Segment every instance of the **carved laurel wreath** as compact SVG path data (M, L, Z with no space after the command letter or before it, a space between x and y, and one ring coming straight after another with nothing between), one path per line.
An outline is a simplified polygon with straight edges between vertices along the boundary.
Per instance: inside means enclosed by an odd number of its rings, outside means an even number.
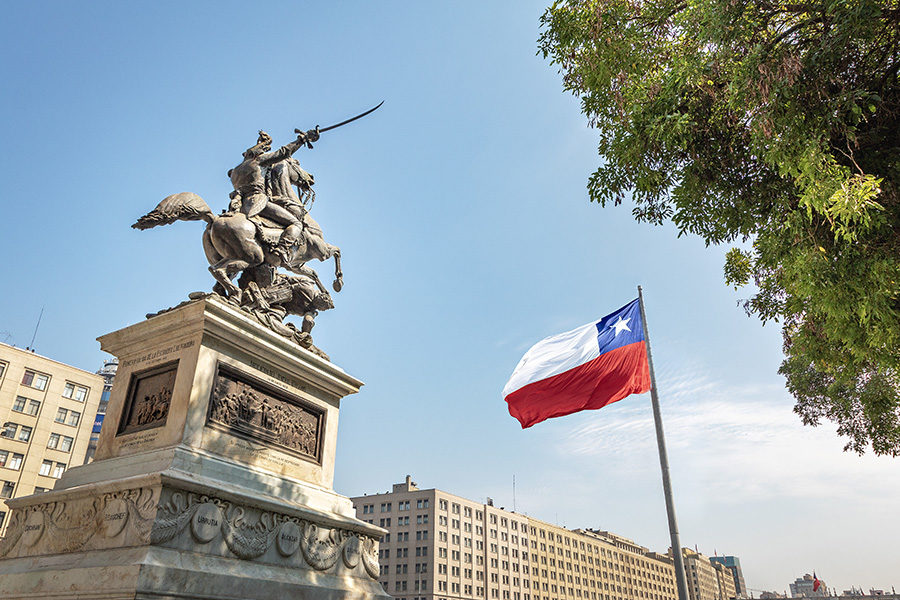
M149 540L155 544L165 543L179 535L195 518L201 509L218 513L223 517L215 520L227 548L236 556L243 559L252 559L263 555L275 542L281 531L295 528L300 532L298 544L301 555L307 564L314 569L324 571L333 568L341 556L346 568L355 568L361 561L367 574L374 580L379 576L377 541L373 538L337 528L324 528L312 522L288 515L272 512L262 512L255 522L248 521L244 508L229 501L210 496L191 493L175 492L167 503L162 504ZM198 542L205 543L212 539L211 535L201 536L192 528L192 532ZM286 557L296 552L297 548L279 548L279 552Z
M96 537L114 537L103 521L108 507L116 506L123 509L120 517L122 525L115 534L121 533L126 522L139 540L148 540L153 521L152 514L156 501L152 490L144 488L105 493L95 498L89 503L69 503L60 501L33 505L14 512L5 537L0 542L0 557L5 557L20 545L36 546L40 541L49 553L79 551ZM30 531L34 531L29 540L25 539Z
M52 502L28 506L13 513L6 537L0 540L0 558L7 556L16 547L41 545L42 553L63 553L77 551L91 546L90 542L96 538L106 538L118 536L125 528L143 543L161 544L172 540L190 526L192 536L198 543L207 543L220 534L230 552L242 559L254 559L266 553L282 532L297 532L295 544L280 544L278 552L286 558L299 551L307 564L314 569L324 571L333 568L340 557L347 569L354 569L361 562L366 573L374 580L379 576L378 543L374 538L338 528L327 528L297 517L273 512L262 512L254 522L248 520L245 508L229 501L207 495L182 492L174 492L168 501L158 506L153 490L143 488L104 494L87 503ZM105 522L105 516L111 508L121 524L112 529Z

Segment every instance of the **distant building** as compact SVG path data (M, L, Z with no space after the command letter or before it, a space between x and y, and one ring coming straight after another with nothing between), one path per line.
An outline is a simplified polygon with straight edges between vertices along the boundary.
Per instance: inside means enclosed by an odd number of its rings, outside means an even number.
M720 586L724 583L721 571L725 569L720 565L716 568L717 563L710 562L709 558L703 554L687 548L683 548L682 553L685 569L688 591L690 600L729 600L723 596L723 591Z
M672 557L652 552L628 539L605 531L570 530L494 506L492 501L477 502L436 489L421 490L407 475L405 482L393 485L392 491L351 498L358 518L388 530L379 544L380 583L393 597L404 600L677 600Z
M104 383L100 376L24 350L0 343L0 457L0 538L6 530L8 509L4 499L25 496L52 489L56 481L69 466L82 464L87 450L92 423L91 417L96 413Z
M104 379L104 384L96 416L93 422L88 448L84 462L87 463L91 461L96 451L100 432L107 408L118 365L118 358L114 358L104 361L103 367L96 372Z
M795 582L789 585L792 598L818 598L828 596L824 580L820 580L820 585L816 591L813 590L815 580L813 575L807 573L802 577L796 579Z
M739 558L734 556L715 556L710 558L710 561L722 564L731 574L736 595L737 598L748 598L747 590Z
M786 595L778 592L766 591L762 591L759 596L760 600L774 600L786 598L788 597Z

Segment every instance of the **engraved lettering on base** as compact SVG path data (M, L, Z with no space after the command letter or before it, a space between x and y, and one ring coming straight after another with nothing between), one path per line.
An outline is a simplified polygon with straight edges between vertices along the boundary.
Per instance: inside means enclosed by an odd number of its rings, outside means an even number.
M201 543L207 543L214 539L221 529L222 523L222 513L218 506L211 502L205 502L198 507L191 521L191 531L197 541Z
M24 546L33 546L38 542L42 535L44 530L44 512L37 510L30 512L27 517L23 528L24 532L21 539Z
M288 557L296 553L299 548L301 535L299 527L293 521L287 521L282 524L276 539L276 544L278 552L284 557Z
M124 528L128 519L128 506L126 502L120 498L114 498L107 504L103 514L103 522L104 534L108 537L114 537L120 533Z
M178 360L137 374L132 375L126 400L119 425L117 436L165 425L172 397L177 372Z
M211 396L208 424L245 438L264 443L279 450L291 453L316 463L321 463L321 442L324 423L324 411L305 403L300 399L251 376L220 365Z

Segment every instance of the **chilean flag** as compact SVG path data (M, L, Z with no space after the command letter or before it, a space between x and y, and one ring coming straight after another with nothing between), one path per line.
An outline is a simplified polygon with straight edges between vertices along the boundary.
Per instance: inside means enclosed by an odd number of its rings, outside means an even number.
M634 394L650 391L651 383L639 299L635 300L597 322L590 323L568 332L549 337L537 343L521 359L503 390L510 414L526 428L549 418L567 415L584 410L595 410Z

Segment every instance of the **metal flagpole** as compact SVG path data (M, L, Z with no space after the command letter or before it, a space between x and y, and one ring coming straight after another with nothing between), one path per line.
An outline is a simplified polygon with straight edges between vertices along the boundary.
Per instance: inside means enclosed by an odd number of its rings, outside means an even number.
M683 559L672 494L669 472L669 468L658 396L645 310L641 286L638 286L639 299L641 316L651 382L651 397L662 476L663 486L669 526L677 587L679 600L689 600Z

